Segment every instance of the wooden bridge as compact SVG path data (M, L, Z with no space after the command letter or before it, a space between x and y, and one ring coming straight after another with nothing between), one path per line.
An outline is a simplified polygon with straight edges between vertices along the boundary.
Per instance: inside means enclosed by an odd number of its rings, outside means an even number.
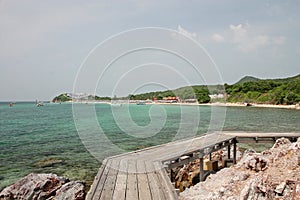
M165 168L171 169L185 164L199 158L200 160L200 181L204 181L203 157L225 147L228 147L228 158L232 158L234 164L236 161L236 142L273 142L278 138L285 137L291 140L295 140L300 137L300 133L242 133L223 132L219 133L214 133L203 136L190 139L177 141L148 148L132 152L106 158L103 162L93 183L90 190L87 195L87 200L107 200L111 199L120 200L143 200L178 199L178 195ZM233 149L232 156L230 149L233 144Z

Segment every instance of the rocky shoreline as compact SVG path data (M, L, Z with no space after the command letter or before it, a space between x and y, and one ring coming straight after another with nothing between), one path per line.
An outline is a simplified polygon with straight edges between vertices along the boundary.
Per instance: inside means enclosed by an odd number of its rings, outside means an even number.
M197 183L199 180L199 161L192 162L174 170L172 179L175 183L175 187L181 191L179 199L184 200L194 200L198 199L209 200L229 199L233 200L244 199L282 199L287 200L300 199L300 137L296 143L291 143L288 139L282 138L276 141L273 147L258 154L253 150L246 150L243 155L239 150L237 154L239 162L231 167L222 169L209 175L204 182ZM43 200L45 199L49 200L53 199L60 200L66 199L71 200L84 200L86 187L84 182L78 181L70 181L69 179L53 174L40 174L32 173L1 191L0 196L0 200L27 199ZM226 148L212 154L211 159L218 161L218 168L223 167L227 152Z
M27 199L40 200L55 200L85 200L85 183L80 181L71 181L67 178L58 176L55 174L42 174L30 173L25 177L10 186L6 187L5 189L1 191L0 196L1 200Z
M296 143L291 143L288 139L282 138L276 141L272 148L261 153L257 153L254 151L246 151L239 162L229 168L225 168L214 174L209 175L206 180L191 187L180 193L180 200L194 200L198 199L209 200L216 199L214 200L227 199L235 200L242 199L283 199L285 200L300 199L300 137Z

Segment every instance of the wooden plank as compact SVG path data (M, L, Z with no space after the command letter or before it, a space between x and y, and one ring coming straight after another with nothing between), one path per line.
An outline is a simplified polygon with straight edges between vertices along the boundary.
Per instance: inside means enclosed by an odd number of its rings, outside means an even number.
M103 160L102 164L99 170L98 171L98 172L88 193L87 192L86 200L92 200L93 197L98 185L100 178L101 178L105 168L107 161L107 159L106 159L104 160Z
M227 135L239 137L243 138L244 137L259 137L264 138L262 137L268 138L275 137L279 138L284 137L300 137L300 133L293 132L291 133L276 133L268 132L270 133L262 132L263 133L259 132L222 132L223 135Z
M101 194L100 200L105 200L112 199L113 193L115 189L116 179L119 169L119 164L120 160L116 159L112 159L112 161L110 165L108 166L109 168L109 174L108 172L107 177L105 183L104 182L104 187Z
M115 190L113 194L113 198L111 199L118 200L124 200L125 198L126 191L127 179L127 169L128 163L127 165L127 160L121 160L120 162L119 171L117 177L115 188Z
M142 200L147 200L152 199L151 193L150 189L149 184L147 173L145 165L145 162L142 160L138 160L137 163L137 169L138 189L139 199Z
M98 178L97 186L95 188L94 193L91 197L91 200L96 200L100 199L101 194L104 187L104 184L105 182L110 169L109 165L111 164L112 160L110 159L108 159L105 165L101 165L103 166L99 169L104 171L102 173L102 174L100 178L99 180Z
M158 177L157 171L155 171L155 168L153 164L153 161L146 161L145 164L147 172L149 186L151 193L151 195L153 200L166 200L163 189L162 189L160 181Z
M276 140L265 138L257 138L253 137L255 138L237 138L238 143L274 143Z
M166 199L171 200L177 200L178 198L178 196L175 190L175 187L173 187L171 181L161 163L161 162L158 161L153 163L155 168L158 173L157 173L159 180L160 183L163 190L164 194L166 198Z
M138 186L137 182L136 165L136 160L128 160L127 163L128 163L127 178L126 196L126 200L134 200L138 199Z

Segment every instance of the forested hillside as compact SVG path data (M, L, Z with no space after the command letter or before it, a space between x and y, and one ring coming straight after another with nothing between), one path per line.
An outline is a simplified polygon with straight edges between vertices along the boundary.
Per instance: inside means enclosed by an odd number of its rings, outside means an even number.
M224 84L226 85L211 85L207 86L205 85L189 86L183 87L173 90L151 92L140 94L130 94L126 97L113 98L109 97L101 97L92 95L88 95L80 98L82 100L104 100L108 101L112 99L135 100L145 100L149 99L151 100L155 99L160 100L166 97L178 97L182 100L191 99L197 99L198 103L221 102L237 102L241 103L245 102L250 103L279 104L283 104L288 105L300 103L300 75L297 76L283 79L268 79L264 80L249 76L246 76L236 83L232 85ZM72 97L66 93L58 96L53 99L53 102L60 102L71 101ZM215 94L225 94L223 99L212 99L208 96Z
M300 75L294 77L283 79L271 79L265 80L255 79L251 78L251 81L240 81L235 84L231 85L225 84L225 88L227 95L227 102L239 102L256 103L279 104L284 104L288 105L295 104L300 102Z
M210 100L209 94L215 94L224 93L224 86L222 85L216 85L210 86L201 85L197 86L191 86L183 87L173 90L162 91L152 92L140 94L133 95L129 95L130 100L141 100L152 99L156 98L157 100L161 100L165 97L173 96L171 97L180 97L181 100L190 99L197 99L199 104L200 103L206 103L210 102L211 98Z

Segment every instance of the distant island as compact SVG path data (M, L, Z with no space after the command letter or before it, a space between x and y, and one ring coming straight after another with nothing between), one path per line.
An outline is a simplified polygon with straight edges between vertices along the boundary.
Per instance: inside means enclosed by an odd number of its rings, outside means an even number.
M52 102L55 103L67 102L71 102L75 100L76 101L111 101L111 98L109 97L101 97L93 95L85 94L77 94L67 93L63 93L53 98Z
M138 100L174 103L197 103L201 104L221 102L237 103L258 104L287 105L295 105L300 103L300 73L299 75L292 77L280 79L261 79L249 76L246 76L234 84L230 85L225 83L224 85L199 85L182 87L174 90L158 91L139 94L130 94L126 97L102 97L95 95L65 93L55 97L52 102L90 101L102 101L123 100L140 101Z

